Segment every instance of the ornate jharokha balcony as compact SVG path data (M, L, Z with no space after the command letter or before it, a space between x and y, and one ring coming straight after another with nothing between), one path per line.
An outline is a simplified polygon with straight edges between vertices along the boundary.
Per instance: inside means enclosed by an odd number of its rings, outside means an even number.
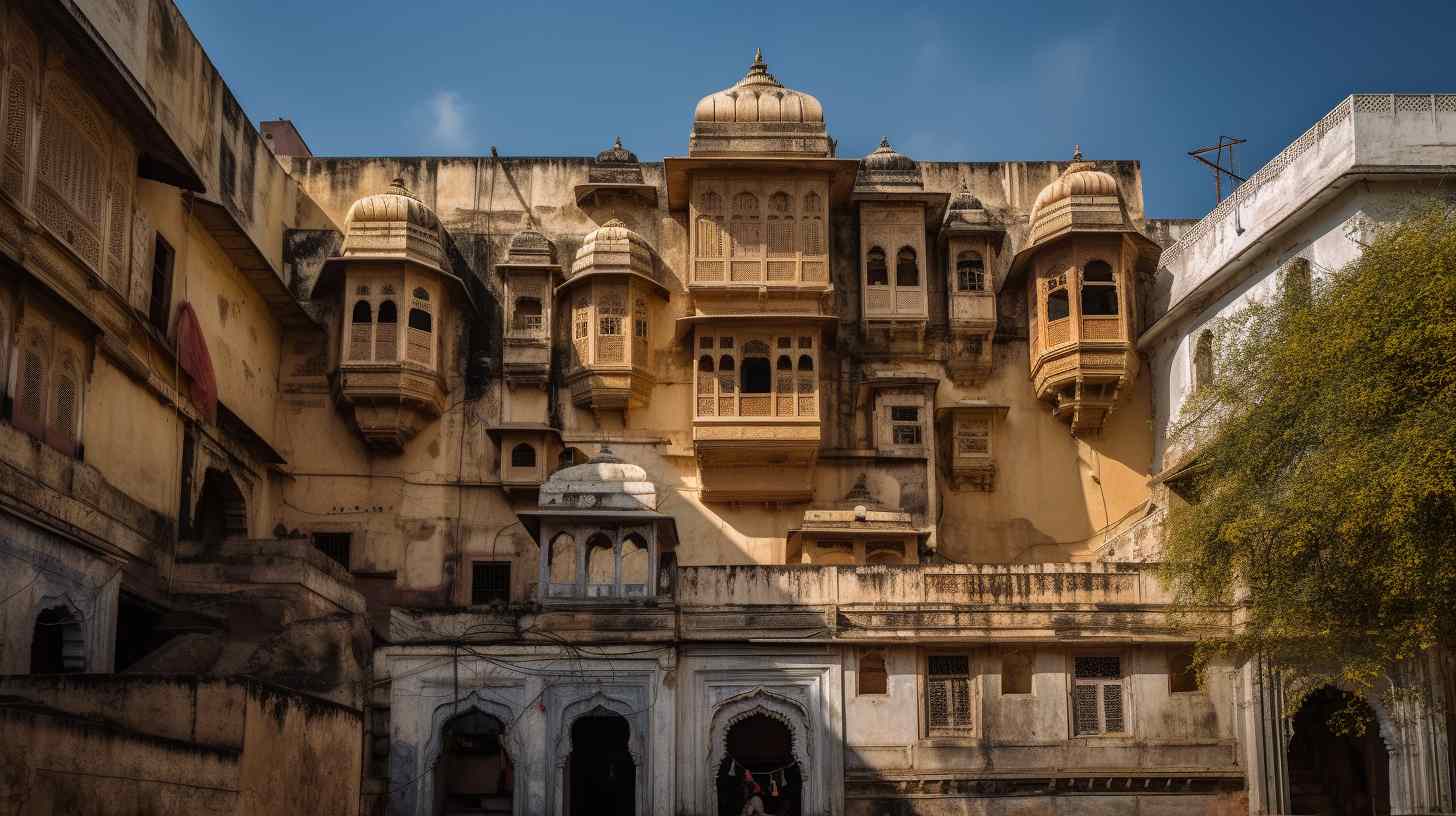
M899 638L914 640L943 637L1021 640L1076 638L1085 641L1128 639L1176 641L1188 635L1176 626L1171 613L1171 598L1147 564L1099 563L994 564L883 566L714 566L678 568L676 600L684 636L696 639L741 639L744 629L759 631L762 638L830 637L841 640ZM1230 624L1228 611L1210 611L1203 622L1215 628Z
M817 342L815 336L774 332L761 335L706 334L698 335L693 429L696 453L703 468L704 498L710 501L806 501L813 496L810 481L820 441L820 422L817 380Z

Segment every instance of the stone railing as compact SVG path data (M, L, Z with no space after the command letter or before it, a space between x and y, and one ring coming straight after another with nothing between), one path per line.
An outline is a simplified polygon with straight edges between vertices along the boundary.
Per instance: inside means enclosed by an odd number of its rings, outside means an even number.
M678 604L683 607L703 606L804 605L829 606L866 605L921 605L980 606L1116 604L1165 605L1171 600L1147 565L1096 562L999 565L995 564L895 566L765 566L683 567L679 574Z
M1357 94L1346 98L1298 139L1286 147L1238 187L1211 212L1183 234L1181 238L1161 254L1160 266L1166 266L1174 261L1190 246L1198 241L1228 218L1243 204L1321 140L1328 133L1346 121L1352 114L1435 113L1456 113L1456 94Z

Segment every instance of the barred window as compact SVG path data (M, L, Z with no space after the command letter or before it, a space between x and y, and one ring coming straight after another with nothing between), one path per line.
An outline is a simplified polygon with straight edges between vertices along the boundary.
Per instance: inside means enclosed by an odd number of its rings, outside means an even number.
M893 444L899 446L919 446L922 442L919 407L911 406L893 406L891 410L892 434Z
M972 718L969 669L969 658L964 655L930 655L927 660L926 697L926 714L927 726L930 736L947 735L966 735L972 728Z
M601 317L599 332L601 336L618 336L622 335L622 318L618 317Z
M1074 734L1078 736L1125 733L1123 684L1120 661L1118 656L1075 656L1072 690Z
M977 292L985 290L985 270L984 263L979 253L974 251L964 251L958 255L956 263L958 290L962 291Z

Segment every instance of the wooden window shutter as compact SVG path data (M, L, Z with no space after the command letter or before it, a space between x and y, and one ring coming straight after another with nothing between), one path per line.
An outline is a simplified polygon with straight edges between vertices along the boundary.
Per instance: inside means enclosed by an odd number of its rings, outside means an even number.
M78 448L78 432L81 395L80 385L81 381L80 371L74 354L68 349L59 352L51 370L50 409L47 416L46 441L52 447L69 456L75 456Z
M47 373L50 357L50 324L36 320L33 312L28 312L20 343L14 400L14 422L17 427L34 436L43 438L46 425L46 415L48 383Z

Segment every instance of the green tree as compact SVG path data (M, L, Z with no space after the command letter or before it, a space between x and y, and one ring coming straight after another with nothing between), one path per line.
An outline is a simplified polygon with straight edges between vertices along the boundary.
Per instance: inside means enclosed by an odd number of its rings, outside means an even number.
M1456 210L1435 202L1382 229L1358 260L1302 286L1298 277L1214 326L1214 374L1188 401L1173 434L1173 444L1196 451L1178 490L1190 500L1168 512L1164 577L1185 612L1237 605L1235 632L1200 644L1199 655L1262 656L1283 672L1293 700L1326 683L1340 683L1364 693L1379 685L1391 667L1435 645L1456 643L1456 338Z

